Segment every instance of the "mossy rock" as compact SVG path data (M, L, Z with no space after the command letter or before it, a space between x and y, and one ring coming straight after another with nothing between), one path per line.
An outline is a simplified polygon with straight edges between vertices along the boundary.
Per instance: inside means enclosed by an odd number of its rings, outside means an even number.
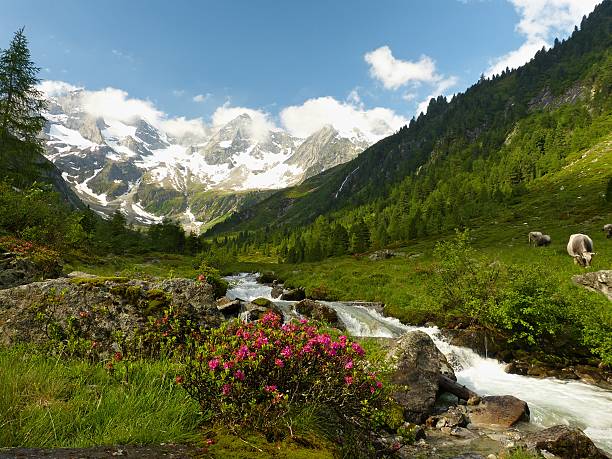
M144 292L144 305L142 309L143 314L145 317L152 316L158 316L162 314L164 310L170 306L171 302L171 296L163 290L157 289L152 289Z
M78 285L101 286L108 282L121 283L125 283L129 281L128 277L78 277L70 279L70 283Z
M251 303L261 307L272 308L274 305L272 301L268 299L260 297L252 301L251 302Z

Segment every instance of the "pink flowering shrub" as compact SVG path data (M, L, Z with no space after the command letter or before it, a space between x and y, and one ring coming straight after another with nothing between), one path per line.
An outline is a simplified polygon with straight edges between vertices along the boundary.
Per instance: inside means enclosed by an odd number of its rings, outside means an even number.
M352 428L367 430L372 413L381 407L385 398L382 384L366 359L364 351L359 344L342 335L320 328L317 324L306 322L283 324L279 316L269 311L260 321L246 324L238 321L226 322L220 328L209 331L198 340L193 340L187 353L185 371L181 381L188 393L195 398L212 421L232 425L244 425L276 436L285 434L290 428L292 415L307 405L321 407L341 424L350 424Z

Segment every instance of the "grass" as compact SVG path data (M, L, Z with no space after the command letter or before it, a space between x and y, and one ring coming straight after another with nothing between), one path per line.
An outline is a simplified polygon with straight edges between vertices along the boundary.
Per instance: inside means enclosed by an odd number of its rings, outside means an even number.
M109 255L105 257L98 257L75 253L71 254L67 263L64 267L64 272L80 271L101 276L112 277L136 277L149 276L166 278L171 277L179 277L194 278L198 274L194 257L186 255L162 253L133 254L128 256Z
M224 428L204 429L199 407L174 380L177 368L169 361L144 361L115 363L116 375L110 374L102 364L44 356L31 347L0 348L0 447L65 448L82 448L105 445L157 445L164 443L204 445L205 439L213 439L216 443L208 449L207 457L232 458L266 458L270 457L308 459L334 457L334 447L315 427L307 415L299 416L294 430L296 437L270 443L261 434L244 432L238 435ZM123 364L129 366L128 378L120 368Z
M18 446L29 447L84 447L97 445L132 444L188 443L200 440L199 427L200 419L199 408L174 381L174 371L168 361L133 362L128 380L111 375L99 364L46 357L24 348L0 349L0 447Z

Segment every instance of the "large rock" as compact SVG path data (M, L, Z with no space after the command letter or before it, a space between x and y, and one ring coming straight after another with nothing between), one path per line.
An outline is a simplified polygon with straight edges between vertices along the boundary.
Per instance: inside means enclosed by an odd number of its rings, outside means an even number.
M240 314L241 319L247 322L252 322L261 319L266 313L271 311L282 318L284 318L283 311L273 302L265 298L257 298L251 302L243 304L243 308Z
M226 319L239 317L241 310L242 312L243 306L241 299L234 299L232 300L226 297L221 297L223 298L217 300L216 305L217 309L221 312Z
M490 396L482 397L480 403L469 407L469 418L471 423L477 426L483 426L501 428L507 428L512 426L521 421L529 421L529 409L527 403L513 396L505 395L507 396Z
M137 336L149 325L149 317L160 318L171 304L176 315L190 320L193 324L208 327L218 326L224 318L215 303L211 286L205 283L184 279L173 279L146 281L123 278L77 277L73 278L62 278L33 283L0 291L0 345L9 345L21 342L46 343L50 340L75 335L80 339L96 341L102 349L116 347L118 336L125 342L138 341Z
M563 425L558 425L527 435L524 439L527 448L539 454L544 450L555 455L563 459L605 459L610 457L599 450L587 436L579 429L570 427Z
M335 310L326 305L310 299L305 299L295 304L295 310L299 313L313 319L326 322L334 327L338 327L342 325Z
M275 281L273 284L271 292L271 296L274 300L275 299L279 298L283 293L284 289L283 285L278 283Z
M305 291L301 288L295 288L297 289L285 290L280 297L281 300L290 301L299 301L305 299Z
M437 348L429 335L421 331L415 331L407 333L400 337L395 348L391 351L389 358L394 366L390 381L392 385L392 395L396 402L400 404L404 411L404 417L406 421L417 423L423 423L433 410L439 388L440 375L443 374L456 381L454 373L443 354Z
M590 272L572 277L573 282L590 290L601 293L607 297L612 302L612 270L602 270L595 272Z

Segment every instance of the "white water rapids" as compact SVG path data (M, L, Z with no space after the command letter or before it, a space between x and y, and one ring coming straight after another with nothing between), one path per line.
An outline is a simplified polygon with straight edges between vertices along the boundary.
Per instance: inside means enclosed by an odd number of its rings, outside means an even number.
M580 382L559 380L554 378L540 379L506 373L503 364L494 359L482 357L470 349L452 345L445 341L437 328L409 326L403 324L397 319L383 316L374 310L366 307L339 302L322 302L332 307L351 335L366 337L397 337L408 331L419 330L426 332L432 339L454 368L458 381L481 395L513 395L527 402L530 409L532 423L544 427L560 424L572 425L582 429L600 448L612 453L612 392ZM228 298L238 298L248 301L261 297L271 299L271 287L256 283L256 274L244 273L226 278L231 286L227 293ZM297 316L292 307L294 302L272 300L289 316Z

